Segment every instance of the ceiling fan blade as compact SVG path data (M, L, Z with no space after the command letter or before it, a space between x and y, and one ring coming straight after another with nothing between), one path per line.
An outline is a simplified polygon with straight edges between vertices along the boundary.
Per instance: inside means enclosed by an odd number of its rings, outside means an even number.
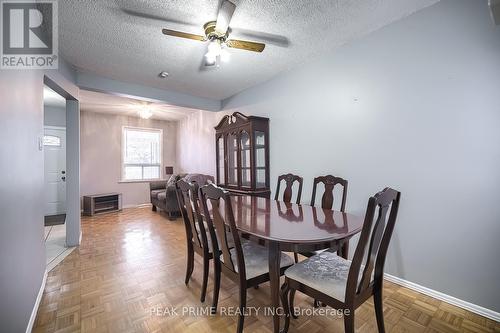
M178 20L171 18L143 12L136 11L124 8L119 8L119 10L125 14L136 17L144 19L153 20L180 25L196 27L194 25L188 22Z
M252 40L256 40L264 42L267 44L275 45L276 46L285 48L289 46L290 42L288 38L284 36L280 35L263 32L246 29L240 28L234 28L229 28L229 33L233 36L243 38L247 38Z
M224 0L221 5L219 9L218 16L216 22L215 31L220 34L224 35L227 31L232 17L235 10L236 6L235 4L228 0Z
M265 44L261 43L246 41L231 39L226 41L226 45L229 47L234 48L241 49L249 51L257 52L261 52L265 49Z
M184 38L201 41L205 41L206 40L205 36L198 35L194 34L188 33L172 30L166 29L162 29L163 34L177 37Z

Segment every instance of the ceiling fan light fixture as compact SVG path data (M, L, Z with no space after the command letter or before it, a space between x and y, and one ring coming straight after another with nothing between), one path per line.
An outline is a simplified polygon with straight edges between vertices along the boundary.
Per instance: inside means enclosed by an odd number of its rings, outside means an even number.
M211 40L208 46L208 50L207 55L209 54L215 56L215 57L220 55L222 49L221 45L221 41L218 39L214 39L212 40Z
M207 53L205 56L205 65L208 66L214 66L216 64L217 60L217 56L212 55L214 54Z
M234 0L222 0L217 16L217 20L207 22L203 25L204 35L200 35L173 30L167 29L162 29L163 34L170 36L189 39L204 42L209 42L205 56L204 62L205 66L214 66L219 67L220 63L229 61L230 54L226 48L232 48L260 53L265 49L265 44L257 42L243 40L233 39L229 37L231 30L230 23L236 7Z

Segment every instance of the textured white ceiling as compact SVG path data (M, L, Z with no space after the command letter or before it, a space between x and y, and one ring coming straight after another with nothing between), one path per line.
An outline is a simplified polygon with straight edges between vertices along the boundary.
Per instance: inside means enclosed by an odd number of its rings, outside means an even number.
M216 99L223 99L269 79L282 71L290 69L315 57L432 4L439 0L239 0L231 23L234 33L230 37L253 40L242 35L242 29L264 32L281 36L289 41L288 47L268 44L262 54L239 50L231 49L231 60L217 70L199 71L200 66L206 47L205 43L166 36L161 33L162 27L194 33L202 34L202 24L216 18L219 0L115 0L92 1L88 0L59 0L59 44L62 55L79 70L94 73L114 79ZM129 10L163 19L154 19L128 15ZM167 80L158 79L157 75L162 69L171 73Z
M131 98L84 90L80 90L79 101L80 99L80 107L82 111L87 111L100 113L115 114L126 116L138 117L138 111L146 105L153 113L152 119L171 121L177 121L198 110L159 103L153 103Z

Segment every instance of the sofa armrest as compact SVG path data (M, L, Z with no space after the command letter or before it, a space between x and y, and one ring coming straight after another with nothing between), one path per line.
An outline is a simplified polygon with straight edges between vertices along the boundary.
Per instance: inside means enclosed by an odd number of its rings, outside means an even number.
M163 181L154 181L149 183L150 185L150 190L155 190L166 189L167 181L165 180Z

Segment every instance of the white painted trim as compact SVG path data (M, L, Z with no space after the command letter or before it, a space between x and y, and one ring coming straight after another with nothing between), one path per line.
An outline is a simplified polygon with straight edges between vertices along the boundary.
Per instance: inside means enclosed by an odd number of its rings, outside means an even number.
M147 207L151 207L152 204L150 203L144 203L142 204L134 204L122 206L122 209L135 208Z
M77 246L72 246L74 247L66 247L66 249L50 262L47 265L47 266L46 270L49 272L53 269L67 257L76 247Z
M66 131L66 126L56 126L48 125L44 125L44 129L49 129L62 130Z
M46 283L47 277L48 272L45 270L40 288L30 317L27 328L26 329L26 333L31 333L33 328L39 306L42 298Z
M417 284L389 274L384 274L384 279L399 285L432 297L456 306L480 315L498 322L500 322L500 313L469 302L465 301L443 293L423 286Z

